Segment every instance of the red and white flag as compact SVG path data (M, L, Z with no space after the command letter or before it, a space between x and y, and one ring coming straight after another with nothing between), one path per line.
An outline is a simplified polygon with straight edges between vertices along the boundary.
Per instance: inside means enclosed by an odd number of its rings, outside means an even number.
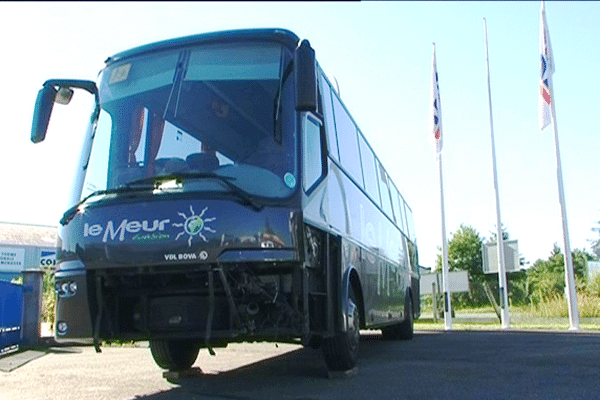
M540 91L538 109L539 126L541 131L550 124L551 118L551 108L553 99L552 84L552 75L554 72L554 63L545 12L544 2L542 1L541 5L540 28L540 36L539 40L540 50Z
M442 119L440 95L438 77L436 64L435 43L433 47L432 66L431 98L430 101L430 137L435 146L437 155L440 156L442 149Z

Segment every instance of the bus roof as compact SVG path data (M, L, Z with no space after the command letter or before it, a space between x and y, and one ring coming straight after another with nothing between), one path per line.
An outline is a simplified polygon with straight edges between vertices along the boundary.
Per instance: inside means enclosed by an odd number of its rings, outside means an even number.
M105 61L106 65L132 56L181 47L198 44L204 44L234 41L257 40L273 41L281 43L291 48L295 48L300 40L297 35L288 30L279 28L261 28L257 29L249 29L233 30L213 32L194 35L161 41L144 45L131 49L120 52L110 57Z

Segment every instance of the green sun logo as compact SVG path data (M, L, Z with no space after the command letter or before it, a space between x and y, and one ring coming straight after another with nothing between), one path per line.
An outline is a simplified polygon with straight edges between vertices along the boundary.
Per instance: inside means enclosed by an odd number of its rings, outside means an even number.
M191 215L188 217L184 212L178 212L179 215L183 217L185 221L182 223L174 223L173 226L184 228L176 237L176 241L183 235L188 234L188 244L191 248L193 238L196 236L200 237L204 242L208 242L208 239L203 234L204 231L212 233L217 233L206 224L216 220L216 217L210 218L203 217L208 208L209 207L205 207L200 214L196 215L191 205L190 208Z

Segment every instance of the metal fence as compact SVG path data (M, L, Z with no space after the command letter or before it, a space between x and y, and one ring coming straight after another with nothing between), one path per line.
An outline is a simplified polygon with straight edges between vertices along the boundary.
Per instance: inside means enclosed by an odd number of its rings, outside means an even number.
M22 329L23 319L23 286L18 284L2 281L0 281L0 355L2 355L17 350L21 342L23 333Z

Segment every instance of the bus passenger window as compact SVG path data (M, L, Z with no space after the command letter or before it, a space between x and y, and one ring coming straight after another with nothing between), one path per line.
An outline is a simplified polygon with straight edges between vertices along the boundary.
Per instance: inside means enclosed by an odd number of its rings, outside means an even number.
M387 180L388 182L387 174L378 161L377 163L379 174L379 186L381 197L381 203L383 210L386 214L392 218L393 214L392 213L392 209L388 185Z
M332 104L331 93L331 89L326 79L322 75L321 79L322 83L323 103L323 108L325 120L325 125L328 142L329 154L334 160L338 161L339 159L338 140L337 142L336 129L334 119Z
M398 200L399 194L398 190L394 184L394 183L390 181L390 189L392 202L392 206L394 214L394 218L396 222L396 225L402 229L402 218L400 212L400 205Z
M362 135L359 135L360 154L362 162L362 167L364 178L364 183L366 192L379 207L381 204L376 170L375 167L375 159L372 151Z
M363 186L363 180L361 164L358 146L358 139L356 126L346 110L336 95L332 93L334 106L334 112L336 128L338 139L340 160L343 167L362 189Z

